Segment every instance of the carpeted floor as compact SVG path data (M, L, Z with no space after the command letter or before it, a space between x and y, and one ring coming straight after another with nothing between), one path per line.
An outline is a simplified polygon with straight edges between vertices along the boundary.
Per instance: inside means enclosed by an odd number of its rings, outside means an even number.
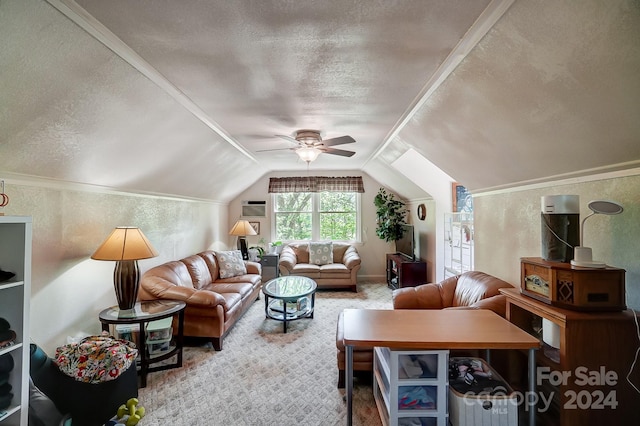
M358 293L342 291L321 291L317 292L314 318L289 322L287 334L283 333L282 323L264 317L264 295L256 302L236 325L224 342L224 349L217 353L210 345L185 347L183 368L149 374L147 387L139 391L140 404L146 408L147 414L140 424L144 426L185 425L218 425L222 426L251 425L346 425L346 405L343 399L344 391L337 388L337 374L335 337L336 323L339 312L347 308L391 309L391 290L384 284L360 283ZM373 397L370 383L356 383L354 391L354 425L376 426L381 424Z

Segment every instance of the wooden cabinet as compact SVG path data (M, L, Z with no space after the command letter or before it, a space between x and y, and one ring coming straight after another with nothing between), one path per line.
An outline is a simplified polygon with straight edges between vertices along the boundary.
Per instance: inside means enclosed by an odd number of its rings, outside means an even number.
M521 291L526 295L546 303L573 310L592 311L621 311L626 309L625 302L625 270L608 266L603 268L591 268L575 267L568 263L546 261L540 258L521 258Z
M400 424L417 424L429 426L448 426L448 350L395 350L385 347L374 347L374 398L384 426L396 426Z
M507 299L506 319L533 335L545 340L553 338L556 348L545 343L536 355L537 371L537 393L552 401L550 408L538 414L539 424L567 426L613 424L640 424L640 395L626 380L640 344L633 311L611 312L582 312L555 307L522 294L518 289L500 289ZM526 361L515 352L511 364L511 383L524 381L517 376L525 369L516 367ZM636 386L640 386L640 368L636 366L629 378ZM540 333L541 320L548 326Z
M0 426L10 426L19 425L24 426L28 425L30 339L29 326L29 312L31 273L31 249L32 225L30 217L0 216L0 270L13 273L13 277L8 280L0 282L0 316L9 322L11 330L15 331L16 337L14 343L0 349L0 357L11 357L13 361L13 367L9 374L8 382L11 386L12 400L9 406L0 410Z
M425 262L418 260L414 261L398 253L390 253L386 255L386 267L387 283L389 287L393 289L415 286L427 283L427 270Z

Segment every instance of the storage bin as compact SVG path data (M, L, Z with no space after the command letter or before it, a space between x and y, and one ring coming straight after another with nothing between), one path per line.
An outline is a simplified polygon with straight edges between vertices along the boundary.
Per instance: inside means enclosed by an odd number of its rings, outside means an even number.
M120 324L115 326L115 337L119 339L130 341L134 343L138 346L139 344L139 324Z
M159 354L164 353L170 350L170 340L165 340L167 341L163 341L154 343L147 343L148 350L150 355L155 355Z
M164 319L150 322L146 325L146 340L148 344L154 341L164 341L172 339L172 316Z
M450 361L449 392L449 418L453 426L472 426L476 425L491 426L518 426L518 402L516 394L500 375L483 360L479 358L452 357Z

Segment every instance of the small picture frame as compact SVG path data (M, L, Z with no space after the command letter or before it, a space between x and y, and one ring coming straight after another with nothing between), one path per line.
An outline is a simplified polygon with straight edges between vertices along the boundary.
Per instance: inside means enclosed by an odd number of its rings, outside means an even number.
M249 223L258 235L260 234L260 222L252 222L250 221Z

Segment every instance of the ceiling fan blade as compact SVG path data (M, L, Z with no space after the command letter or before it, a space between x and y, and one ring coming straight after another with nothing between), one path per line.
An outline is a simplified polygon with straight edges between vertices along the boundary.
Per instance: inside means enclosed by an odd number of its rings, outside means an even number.
M340 137L329 139L322 140L322 144L326 146L331 146L343 144L347 144L357 142L350 136L345 135Z
M350 151L346 150L331 148L321 148L321 149L324 153L337 155L341 156L350 157L354 155L355 153L354 151Z
M275 148L277 149L272 149L258 150L254 152L268 152L272 151L287 150L294 150L298 148Z
M300 143L299 141L292 137L287 135L274 135L276 136L284 139L288 141L296 144L299 145Z

